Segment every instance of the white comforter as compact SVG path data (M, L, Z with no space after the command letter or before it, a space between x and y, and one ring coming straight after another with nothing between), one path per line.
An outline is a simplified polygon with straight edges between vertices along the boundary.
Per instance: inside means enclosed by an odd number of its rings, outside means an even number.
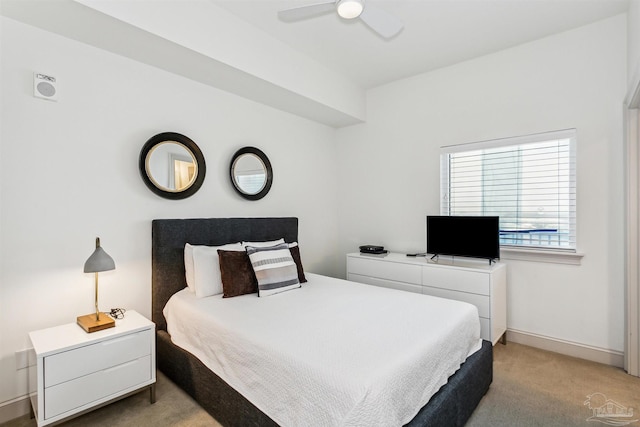
M255 294L223 299L221 295L198 299L186 289L175 294L166 305L164 312L172 342L196 356L208 367L281 426L399 426L409 422L457 369L466 358L480 347L480 327L476 307L466 303L377 287L306 273L308 281L301 288L262 298Z

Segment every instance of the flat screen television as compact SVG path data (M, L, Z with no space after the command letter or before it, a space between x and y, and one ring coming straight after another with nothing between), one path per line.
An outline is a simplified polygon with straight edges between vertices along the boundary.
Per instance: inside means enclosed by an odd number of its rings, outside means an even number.
M499 216L427 216L426 227L427 253L434 256L443 255L471 257L493 260L500 258L499 229Z

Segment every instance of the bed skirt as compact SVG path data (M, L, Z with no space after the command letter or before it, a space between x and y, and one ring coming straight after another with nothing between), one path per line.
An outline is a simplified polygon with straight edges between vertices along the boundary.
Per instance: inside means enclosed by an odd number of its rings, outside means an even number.
M157 330L157 366L169 379L185 391L222 425L232 427L258 426L278 426L276 423L209 369L198 359L190 353L174 345L166 331ZM450 377L447 384L441 388L407 425L411 427L425 426L434 427L463 427L488 389L492 381L493 354L491 342L483 341L481 349L469 357L455 374Z

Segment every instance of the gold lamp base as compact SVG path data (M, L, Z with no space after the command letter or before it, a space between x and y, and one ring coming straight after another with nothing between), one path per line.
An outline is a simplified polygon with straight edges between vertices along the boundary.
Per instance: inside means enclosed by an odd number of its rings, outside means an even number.
M97 331L110 328L115 326L115 320L106 314L100 311L98 320L96 320L96 314L94 313L82 316L77 316L77 323L88 333L96 332Z

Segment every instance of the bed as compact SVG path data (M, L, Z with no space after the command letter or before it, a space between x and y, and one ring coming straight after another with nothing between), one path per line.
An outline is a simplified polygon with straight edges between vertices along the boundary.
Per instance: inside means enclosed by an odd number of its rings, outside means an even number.
M238 391L224 380L208 367L203 360L192 353L175 344L167 331L167 320L163 312L169 300L185 288L184 244L218 246L226 243L242 241L264 241L284 238L286 242L296 242L298 238L298 218L210 218L206 219L155 219L152 224L152 316L157 328L157 366L164 374L183 389L224 426L274 426L279 424L257 407L264 406L263 401L256 404L245 397L248 390ZM490 342L482 341L480 349L472 353L459 368L406 425L411 426L463 426L491 384L492 378L492 348ZM315 283L324 277L310 274L310 282ZM295 294L291 291L291 297L302 297L303 293ZM305 287L313 291L315 285ZM377 292L397 292L389 290L381 290ZM428 376L427 371L418 374Z

